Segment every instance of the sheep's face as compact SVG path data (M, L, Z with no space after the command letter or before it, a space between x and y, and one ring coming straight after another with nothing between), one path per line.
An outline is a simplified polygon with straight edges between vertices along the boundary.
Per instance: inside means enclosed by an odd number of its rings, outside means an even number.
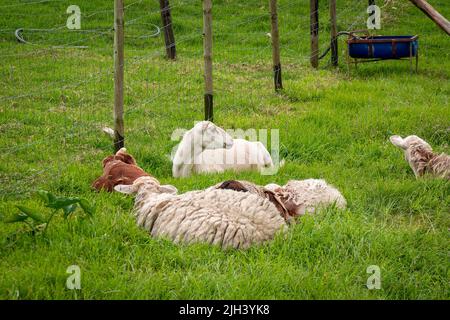
M126 194L147 193L153 193L160 194L164 193L175 194L179 191L172 185L160 185L159 181L152 177L145 176L140 178L136 179L132 185L118 185L113 188L118 192Z
M425 141L419 137L414 135L409 136L403 139L403 138L397 135L395 135L390 137L391 143L404 151L405 160L407 161L417 177L418 177L424 174L425 168L432 155L432 149L430 145Z
M202 150L209 149L217 149L224 148L228 149L232 147L233 143L233 139L226 131L219 127L208 121L202 121L195 126L200 129L201 137L196 137L197 139L201 139Z

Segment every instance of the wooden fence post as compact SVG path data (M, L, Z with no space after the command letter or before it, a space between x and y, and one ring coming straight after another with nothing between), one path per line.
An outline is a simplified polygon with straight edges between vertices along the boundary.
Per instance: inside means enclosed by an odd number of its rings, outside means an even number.
M311 52L310 61L313 68L318 68L319 60L318 58L319 54L319 38L318 40L319 32L318 7L318 0L310 0L310 23L311 45Z
M427 1L423 0L410 0L411 2L423 12L433 21L445 32L449 35L450 35L450 22L442 15L431 6Z
M114 76L114 150L117 151L124 146L124 131L123 108L124 101L123 96L124 65L124 5L123 0L115 0L114 5L114 69L115 67Z
M204 70L205 90L204 94L205 116L205 120L213 121L213 89L212 66L212 0L203 0L203 15L204 39L203 43L204 47Z
M330 19L331 29L330 27L331 35L331 41L330 45L331 49L331 62L333 66L338 66L338 49L337 28L336 7L336 0L330 0L330 5L329 3L330 11Z
M166 50L166 56L168 59L175 60L176 58L176 51L175 40L172 25L172 21L169 0L160 0L160 11L161 15L162 27L164 31L165 44Z
M272 54L273 61L274 81L275 91L278 91L282 89L282 84L281 67L280 56L279 33L278 27L277 6L277 0L270 0L271 25Z

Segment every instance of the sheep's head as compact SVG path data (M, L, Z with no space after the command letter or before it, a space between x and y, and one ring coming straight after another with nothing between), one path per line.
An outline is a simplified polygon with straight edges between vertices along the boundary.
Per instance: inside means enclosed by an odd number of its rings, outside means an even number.
M403 139L403 138L397 135L395 135L390 137L391 143L404 151L405 158L414 172L417 177L422 176L425 172L426 167L428 162L433 155L431 146L425 141L419 137L414 135L409 136Z
M296 214L294 211L290 210L276 192L267 188L258 186L250 182L241 180L228 180L216 186L215 188L220 189L225 189L232 190L240 192L247 192L251 193L256 194L269 200L276 208L279 212L282 217L289 223Z
M92 183L92 187L98 191L103 190L110 192L113 191L114 186L121 184L126 185L130 185L138 178L144 176L150 176L144 170L137 166L135 159L131 155L127 153L125 148L121 148L116 154L106 157L103 161L103 174Z
M132 185L118 185L113 188L118 192L126 194L147 193L153 193L160 194L164 193L175 194L179 191L172 185L161 185L157 179L147 176L136 179Z
M135 160L131 155L127 153L126 148L122 148L118 151L117 151L115 155L109 156L104 159L103 160L103 167L104 167L109 163L112 161L117 160L121 161L127 164L136 165L138 165L137 164Z
M215 149L224 148L228 149L232 147L233 143L233 139L226 131L209 121L201 121L194 126L193 130L196 134L194 137L196 143L201 141L202 150L209 149Z

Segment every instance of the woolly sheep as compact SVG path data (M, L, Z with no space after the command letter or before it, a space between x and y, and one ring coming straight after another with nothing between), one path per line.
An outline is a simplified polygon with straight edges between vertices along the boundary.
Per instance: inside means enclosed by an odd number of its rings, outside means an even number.
M134 209L138 225L144 228L154 237L166 237L177 243L184 243L203 242L227 248L246 249L252 245L262 243L272 239L278 233L286 229L286 223L276 208L270 201L255 194L239 192L231 190L210 189L202 191L193 191L178 195L175 187L167 185L162 187L157 180L151 177L141 177L136 180L133 185L120 185L115 187L116 191L128 194L136 193L135 205Z
M247 192L258 195L260 197L267 199L275 206L279 213L287 222L291 222L292 214L286 208L284 204L280 198L272 191L260 186L250 182L242 180L228 180L207 189L208 190L221 189L225 189L232 190L240 192Z
M433 152L431 146L425 141L419 137L414 135L409 136L404 139L398 135L390 136L391 143L404 151L405 160L408 162L417 179L427 173L429 173L437 177L450 179L450 156L443 153L441 154L437 154Z
M303 215L307 212L314 213L318 208L328 206L333 204L338 208L342 209L346 207L346 201L343 195L333 186L329 184L323 179L307 179L303 180L291 180L283 186L267 185L266 188L273 191L281 199L288 211L296 214L294 215Z
M307 212L313 213L320 207L329 206L327 205L335 204L337 208L346 208L346 200L338 190L321 179L307 179L305 180L292 180L282 187L275 184L269 184L264 187L259 186L247 181L240 181L232 180L224 182L213 187L213 188L228 189L253 193L263 197L269 197L275 205L280 211L280 214L288 219L292 217L303 215Z
M242 139L233 139L222 129L209 122L206 121L199 123L186 133L183 137L173 159L173 177L184 177L188 176L192 173L219 173L231 169L237 172L245 170L260 170L273 167L273 162L269 153L263 144L258 141L249 141ZM210 143L213 141L218 141L218 143Z

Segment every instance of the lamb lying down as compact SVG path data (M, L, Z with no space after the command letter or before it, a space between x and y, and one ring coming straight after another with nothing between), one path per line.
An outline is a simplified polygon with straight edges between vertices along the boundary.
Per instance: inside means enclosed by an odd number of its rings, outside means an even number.
M228 170L233 170L236 172L247 170L263 171L275 167L270 154L262 143L258 141L248 141L244 139L234 139L223 129L208 121L203 121L198 123L190 130L185 133L174 155L172 171L174 177L185 177L189 176L193 173L219 173Z
M196 168L196 172L201 173L220 173L230 169L236 172L251 170L249 171L262 171L263 169L272 168L274 165L270 154L262 143L258 141L249 141L242 139L233 139L233 144L231 148L227 149L225 148L204 150L201 154L202 161Z
M313 213L319 208L329 206L334 204L336 207L341 209L345 208L347 204L346 200L339 190L322 179L307 179L305 180L290 180L288 183L281 187L277 185L273 184L266 185L265 188L271 190L279 197L289 211L294 215L304 215L306 212Z
M229 189L233 190L253 193L263 197L273 198L276 199L276 205L282 215L289 221L289 218L303 215L307 212L311 213L315 212L318 208L335 204L337 208L346 208L346 200L338 190L321 179L308 179L306 180L292 180L282 187L275 184L270 184L263 187L259 186L247 181L240 181L232 180L224 182L213 187L219 189Z
M122 148L114 155L106 157L103 161L103 174L92 183L92 187L98 191L103 190L110 192L113 191L114 186L121 184L130 185L138 178L144 176L151 176L138 166L135 160L131 155L127 153L125 148Z
M128 194L136 194L135 205L134 209L138 225L144 228L154 237L166 237L177 243L184 243L203 242L227 248L245 249L255 244L259 244L273 239L276 234L285 230L287 226L285 221L273 203L267 199L256 194L239 192L231 190L211 189L200 191L193 191L177 196L177 189L169 185L162 185L155 179L151 177L140 177L131 185L117 185L114 190Z
M443 178L450 179L450 156L443 153L441 154L437 154L433 152L431 146L425 141L417 136L413 135L409 136L404 139L397 135L395 135L390 137L391 143L403 150L406 160L409 164L417 179L427 173L434 175L434 176Z

